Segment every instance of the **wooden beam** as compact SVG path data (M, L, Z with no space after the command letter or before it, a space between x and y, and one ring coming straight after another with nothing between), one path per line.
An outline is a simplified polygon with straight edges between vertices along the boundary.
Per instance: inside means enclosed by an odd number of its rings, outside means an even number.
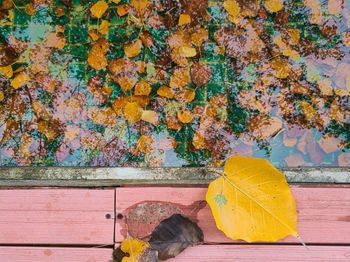
M189 167L179 168L175 167L171 168L146 168L114 167L0 167L0 186L73 186L77 187L96 186L112 186L130 184L207 184L217 177L207 171L211 170L222 172L220 168L213 169ZM333 167L304 167L302 168L279 168L285 175L289 183L350 183L350 168Z
M205 242L209 243L242 243L242 241L235 241L226 237L223 232L216 228L215 222L208 205L204 202L203 206L198 205L199 201L205 200L207 188L195 188L191 187L185 188L161 187L126 187L126 188L116 188L116 212L117 216L115 234L115 240L120 243L126 236L126 216L130 235L134 236L143 237L151 233L153 229L160 221L154 221L157 217L167 218L174 209L178 214L180 211L187 215L198 206L202 208L192 213L191 218L197 222L204 232ZM350 244L350 185L345 186L293 186L291 189L296 201L296 206L298 214L298 224L297 229L301 237L305 243L345 244ZM135 215L128 217L128 213L132 210L139 204L144 204L148 202L154 202L163 204L158 207L153 205L151 212L143 207L133 212L141 217L135 219ZM289 236L277 243L300 243L293 237Z
M42 189L38 190L0 190L0 244L41 244L100 245L109 245L113 244L114 225L114 190L61 189Z

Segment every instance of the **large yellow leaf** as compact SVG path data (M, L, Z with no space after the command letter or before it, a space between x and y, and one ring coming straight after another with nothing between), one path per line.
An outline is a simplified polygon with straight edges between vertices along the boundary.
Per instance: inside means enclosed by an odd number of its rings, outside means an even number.
M298 237L296 229L297 217L295 206L295 202L285 178L283 174L276 169L266 160L262 159L234 156L227 160L223 175L210 184L207 192L206 199L210 206L216 222L217 227L221 230L229 237L233 239L242 239L249 242L256 241L276 241L290 235Z

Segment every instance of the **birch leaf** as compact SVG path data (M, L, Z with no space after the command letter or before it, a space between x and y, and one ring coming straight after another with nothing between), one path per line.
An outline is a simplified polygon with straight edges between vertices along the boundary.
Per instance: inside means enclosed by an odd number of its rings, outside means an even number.
M210 206L216 222L217 227L225 233L229 237L233 239L242 239L248 242L259 241L276 241L290 235L298 237L296 229L297 221L297 215L295 206L295 202L285 178L283 174L273 167L267 160L247 157L236 156L229 158L226 163L223 175L210 184L207 192L206 199Z
M113 253L113 257L114 261L131 262L140 262L142 261L155 262L159 259L157 259L158 255L157 251L152 249L152 247L146 242L142 240L134 238L126 238L121 244Z

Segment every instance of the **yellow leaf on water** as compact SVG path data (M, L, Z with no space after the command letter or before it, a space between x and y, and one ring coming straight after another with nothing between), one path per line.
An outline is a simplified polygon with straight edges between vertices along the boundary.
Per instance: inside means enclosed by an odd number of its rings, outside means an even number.
M109 7L107 3L104 1L100 1L98 2L91 7L90 10L93 16L95 16L97 18L101 18L106 11Z
M268 10L272 12L276 12L280 11L283 7L283 4L284 0L266 0L265 2L265 6L267 9Z
M109 21L105 20L104 19L101 23L101 24L98 31L100 33L103 35L108 33L110 25L111 25Z
M7 78L11 78L13 75L13 70L11 65L7 65L9 66L1 67L0 68L0 74L4 75Z
M22 86L31 79L29 75L23 71L21 73L17 74L13 80L11 82L12 87L15 89L17 89Z
M276 241L290 235L298 237L296 229L297 221L297 215L295 206L295 202L285 178L283 174L273 167L267 160L247 157L235 156L227 160L223 175L210 184L207 192L206 199L210 206L216 222L217 227L225 233L229 237L233 239L242 239L249 242L258 241Z
M147 154L151 154L154 150L156 146L156 140L154 136L152 135L143 135L138 139L137 143L137 147L142 153Z
M126 56L129 57L134 57L140 54L142 46L142 41L140 39L136 39L136 40L132 42L125 45L124 46L124 51Z
M180 26L182 25L191 23L191 19L190 15L186 14L180 14L179 19L178 25Z
M180 55L182 55L184 57L192 57L196 56L196 50L195 48L183 46L184 47L180 47L179 51Z
M142 113L141 119L152 124L156 126L159 124L159 117L157 112L150 110L144 110Z

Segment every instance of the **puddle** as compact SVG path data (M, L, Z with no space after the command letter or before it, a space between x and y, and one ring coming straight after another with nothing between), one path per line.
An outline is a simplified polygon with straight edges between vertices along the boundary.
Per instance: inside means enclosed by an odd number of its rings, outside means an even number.
M5 10L7 0L0 0L2 7L0 13L0 62L3 66L0 70L0 166L198 166L221 166L229 156L238 155L266 158L276 166L350 166L350 2L340 0L274 1L242 0L221 2L200 0L192 1L130 1L110 1L106 10L100 7L95 14L102 18L93 18L89 10L95 3L83 0L37 1L16 1L16 7ZM17 52L16 56L5 48L6 41Z

